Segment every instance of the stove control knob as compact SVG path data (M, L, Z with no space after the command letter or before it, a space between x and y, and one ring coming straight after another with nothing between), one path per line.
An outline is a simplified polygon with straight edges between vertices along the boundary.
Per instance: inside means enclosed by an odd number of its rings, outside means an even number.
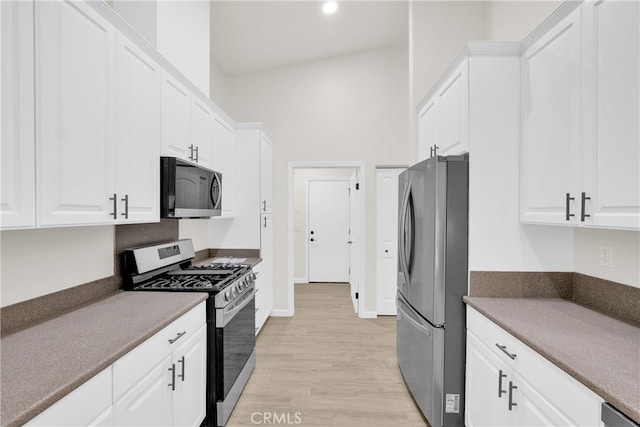
M227 289L224 294L225 301L230 301L232 297L231 293L231 289Z

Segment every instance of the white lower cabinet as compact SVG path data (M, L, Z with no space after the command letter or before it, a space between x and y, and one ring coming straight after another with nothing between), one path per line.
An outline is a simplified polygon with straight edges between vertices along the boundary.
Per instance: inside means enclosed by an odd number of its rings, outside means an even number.
M101 372L27 423L28 426L199 426L204 419L206 411L206 362L207 358L206 341L206 318L205 301L198 305L129 352Z
M114 363L114 393L114 425L122 426L143 425L163 426L178 425L199 425L205 415L206 379L206 330L204 302L143 343Z
M104 426L112 424L112 368L108 367L71 393L25 424L27 426Z
M114 405L113 425L128 426L139 425L170 426L172 422L172 391L169 385L168 371L172 365L171 360L171 355L166 355L164 359L117 401Z
M467 317L467 352L465 425L470 426L556 426L561 425L584 426L601 426L600 409L603 399L520 341L468 306Z

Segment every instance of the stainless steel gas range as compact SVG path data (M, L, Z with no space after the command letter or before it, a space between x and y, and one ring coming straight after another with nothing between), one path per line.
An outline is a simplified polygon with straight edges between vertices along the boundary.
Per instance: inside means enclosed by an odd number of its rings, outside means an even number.
M255 276L250 266L242 264L210 264L202 266L192 266L192 260L195 255L191 239L177 241L125 250L123 257L124 289L134 291L197 292L210 293L206 303L207 317L207 374L206 415L203 426L225 426L230 415L255 366L255 289L254 284Z

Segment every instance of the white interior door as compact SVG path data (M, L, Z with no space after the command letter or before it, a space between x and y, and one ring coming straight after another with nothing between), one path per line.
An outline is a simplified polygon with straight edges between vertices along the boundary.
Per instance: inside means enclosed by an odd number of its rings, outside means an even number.
M355 171L350 178L349 187L349 273L350 293L355 313L359 313L358 304L359 274L359 269L358 234L359 226L358 198L360 194L358 187L357 174Z
M398 238L398 175L405 169L399 168L392 169L376 169L376 207L377 211L376 240L376 306L378 315L396 315L397 268Z
M307 209L308 215L308 229L307 233L308 251L308 274L309 282L340 282L345 283L349 281L349 180L309 180L307 189L308 201Z

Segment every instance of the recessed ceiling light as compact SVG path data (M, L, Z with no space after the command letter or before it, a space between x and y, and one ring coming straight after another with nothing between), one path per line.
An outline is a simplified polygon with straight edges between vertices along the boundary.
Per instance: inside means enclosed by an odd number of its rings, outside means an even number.
M333 1L328 1L323 4L323 5L322 9L325 15L330 15L334 13L335 13L338 7L338 6L337 2Z

